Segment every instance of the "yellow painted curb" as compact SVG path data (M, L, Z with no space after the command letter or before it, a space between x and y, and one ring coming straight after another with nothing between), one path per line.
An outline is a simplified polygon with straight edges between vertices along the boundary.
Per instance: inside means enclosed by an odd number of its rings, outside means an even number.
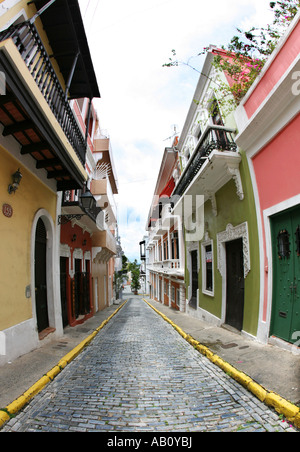
M224 361L224 360L186 333L178 326L153 306L145 299L143 299L154 311L160 315L178 331L182 337L184 337L192 346L216 365L232 378L244 387L254 395L261 401L267 405L274 408L278 413L284 415L286 419L296 426L298 428L300 428L300 408L273 392L267 390L256 382L250 377L244 373L238 370L230 364Z
M61 368L57 365L49 371L46 375L52 380L61 372Z
M1 410L0 413L0 426L2 425L10 419L10 417L6 412Z
M106 320L104 320L99 327L78 345L61 359L56 366L52 368L49 372L40 379L25 392L19 397L5 408L0 410L0 428L14 415L20 411L33 397L37 394L51 381L87 346L94 338L98 333L109 321L112 317L116 315L119 310L124 306L127 301L126 299Z
M300 413L296 415L293 421L293 423L296 427L300 429Z
M298 407L287 401L278 395L272 392L266 395L265 403L270 406L274 407L276 411L282 414L289 420L294 419L299 413L299 407Z
M262 386L253 381L251 381L248 386L248 388L260 401L264 402L266 398L267 392Z

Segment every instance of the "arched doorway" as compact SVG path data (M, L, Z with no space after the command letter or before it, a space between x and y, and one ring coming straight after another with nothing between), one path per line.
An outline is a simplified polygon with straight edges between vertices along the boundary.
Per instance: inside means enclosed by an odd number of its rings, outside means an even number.
M47 298L47 233L45 225L41 217L39 219L36 226L35 239L35 263L34 267L35 275L35 301L36 305L37 327L39 333L49 327L48 305Z

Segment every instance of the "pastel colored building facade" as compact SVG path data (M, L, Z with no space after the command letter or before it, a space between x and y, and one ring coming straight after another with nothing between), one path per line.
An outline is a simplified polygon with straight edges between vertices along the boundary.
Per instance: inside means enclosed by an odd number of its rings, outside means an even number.
M233 111L225 111L220 98L219 81L223 83L232 83L223 72L218 73L212 64L214 56L223 51L211 46L206 58L181 134L173 147L165 150L147 223L148 235L150 298L215 325L224 325L251 338L257 338L259 314L259 246L254 193L246 154L236 145L237 126ZM173 225L171 218L176 224L176 233L178 237L180 288L177 306L168 295L168 270L166 270L167 244Z
M142 242L145 246L145 250L141 256L142 262L147 261L145 271L146 275L150 298L151 298L177 310L185 311L184 252L184 244L183 231L180 217L174 215L172 212L174 206L171 197L173 191L180 174L180 168L178 154L176 147L178 139L176 136L172 147L165 148L148 217L146 228L148 232L148 237Z
M256 212L258 223L260 251L260 299L259 308L258 339L263 342L275 342L285 346L289 344L299 345L300 333L300 292L299 288L300 274L300 180L299 176L300 156L299 152L300 108L299 86L300 68L299 58L300 50L300 18L299 13L291 24L264 68L262 73L251 88L236 112L239 133L236 139L237 143L246 153L254 189Z
M98 220L97 230L92 236L92 276L95 311L101 310L110 305L115 301L116 296L114 286L114 273L122 268L122 250L119 242L117 220L117 207L115 198L118 193L118 183L111 145L110 137L98 135L94 142L94 156L96 163L96 167L91 184L91 191L101 210Z
M1 245L0 252L0 366L40 346L54 337L62 337L65 325L73 325L85 320L97 310L112 302L113 296L102 301L103 288L93 279L99 277L98 262L104 262L107 281L113 276L116 244L113 232L115 227L108 219L109 202L103 206L98 199L107 197L107 187L96 190L94 197L90 190L93 178L97 179L97 169L106 155L97 151L97 140L101 142L98 120L92 101L100 95L78 2L74 0L45 1L5 0L0 3L0 181L1 210L0 215ZM112 294L108 286L105 292Z
M92 105L89 109L89 99L72 100L72 106L84 135L86 131L86 125L89 121L87 156L85 165L88 178L85 188L81 190L67 190L63 191L62 208L60 217L61 231L60 256L61 276L61 298L64 326L69 325L73 326L86 320L99 310L111 305L114 300L113 282L115 267L115 256L117 256L117 239L115 235L117 220L117 210L114 197L118 192L116 173L110 143L110 139L101 135L100 126L97 114ZM85 209L82 203L82 195L91 200L91 207Z
M219 81L230 83L223 72L217 72L212 63L214 56L223 51L211 46L206 58L177 147L182 166L182 172L171 197L175 199L174 213L181 216L185 234L185 261L186 313L216 325L225 325L250 337L256 337L257 333L259 306L259 257L257 225L255 211L255 203L246 155L236 144L235 139L237 128L233 112L226 111L220 100Z

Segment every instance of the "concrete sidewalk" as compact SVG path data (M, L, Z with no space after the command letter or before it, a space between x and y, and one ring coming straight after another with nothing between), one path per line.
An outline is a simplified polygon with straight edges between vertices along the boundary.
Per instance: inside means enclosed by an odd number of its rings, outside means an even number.
M300 405L300 355L280 348L274 345L266 344L261 344L253 340L247 338L237 332L233 332L222 327L216 327L193 317L170 308L145 297L148 302L159 311L180 327L183 331L191 336L214 353L240 371L246 374L259 384L269 391L273 391L285 399L297 405Z
M73 327L65 327L64 334L61 338L49 341L39 348L29 353L18 358L11 363L0 366L0 408L4 408L20 396L56 365L66 354L72 350L85 339L111 315L119 308L115 304L105 309L98 312L84 323Z

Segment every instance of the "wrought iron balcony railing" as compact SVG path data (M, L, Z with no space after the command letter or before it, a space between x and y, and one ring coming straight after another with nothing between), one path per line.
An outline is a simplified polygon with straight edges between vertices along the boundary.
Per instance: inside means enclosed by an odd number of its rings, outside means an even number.
M96 205L96 201L95 199L90 208L86 208L83 206L80 198L83 190L77 190L73 193L75 194L74 199L71 198L72 190L67 190L63 192L62 201L62 207L77 207L78 211L71 213L59 215L58 224L64 224L74 219L80 220L83 216L87 215L96 225L97 223L97 217L99 213L100 213L102 209Z
M12 39L37 85L44 97L67 138L83 165L85 163L86 151L85 139L77 123L64 91L57 76L36 28L29 20L20 24L12 26L0 33L0 42L10 38Z
M233 130L225 128L224 126L209 126L200 139L198 144L185 169L172 195L182 196L187 188L201 169L201 168L214 150L221 151L226 151L237 152L237 146L233 137Z

